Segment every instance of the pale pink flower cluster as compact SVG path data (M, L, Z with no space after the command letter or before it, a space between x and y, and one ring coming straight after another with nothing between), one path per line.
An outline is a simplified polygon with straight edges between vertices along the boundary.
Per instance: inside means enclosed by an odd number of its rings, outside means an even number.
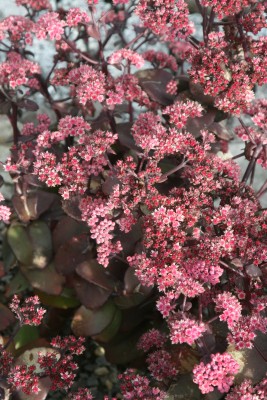
M159 67L160 68L168 68L172 70L173 71L177 71L178 67L177 62L174 56L158 51L152 50L148 50L143 53L142 52L142 57L147 61L151 62L154 65Z
M155 34L166 37L166 40L174 41L178 38L183 38L188 36L194 32L193 24L188 20L189 13L188 6L184 0L160 0L156 1L144 0L140 0L135 11L143 22L144 26L152 30Z
M26 6L33 9L34 10L38 11L48 9L46 10L50 10L52 8L49 0L16 0L16 4L19 6Z
M263 380L256 385L252 384L251 380L247 379L244 380L241 384L234 387L228 395L227 393L226 400L266 400L267 396L267 378L266 376Z
M205 364L202 362L194 367L193 372L194 377L193 380L198 385L200 389L203 394L213 392L215 388L219 388L218 389L221 393L228 392L234 380L234 375L238 373L239 369L239 365L233 358L230 354L226 353L222 354L218 353L211 355L211 360L209 363Z
M1 220L6 223L8 223L10 219L11 213L11 211L9 207L2 205L0 205L0 220ZM0 202L1 202L5 200L2 194L0 192Z
M23 40L25 41L25 44L30 45L32 44L32 33L34 30L35 25L34 22L27 18L22 16L10 16L0 21L0 40L3 40L7 36L11 42L15 42L16 44L22 46L22 43L17 43L16 42Z
M40 39L46 39L49 34L50 39L60 40L62 37L64 33L64 26L66 26L66 22L62 20L59 18L59 14L56 12L48 12L44 14L38 19L38 20L35 27L35 33L37 38Z
M113 243L113 232L115 228L115 223L112 219L112 214L114 207L113 202L108 202L103 199L99 198L92 198L88 196L81 200L80 204L80 208L82 212L82 217L83 221L86 221L90 228L91 232L91 237L97 241L98 247L98 262L104 266L104 267L108 267L110 255L114 254L119 253L122 249L121 245L119 241Z
M234 296L229 292L223 292L225 293L221 293L215 298L215 302L216 306L215 309L217 312L221 312L223 313L219 317L221 321L226 321L230 329L239 319L240 319L241 315L242 308L240 303L236 297Z
M66 22L68 27L74 27L79 25L80 24L87 24L90 22L90 18L87 13L79 8L72 8L68 10L66 18Z
M85 105L89 101L97 101L101 102L104 100L105 90L106 92L105 83L105 75L88 65L81 65L80 67L72 69L69 73L67 78L70 84L73 95L78 97L80 104Z
M168 115L170 118L170 122L172 123L179 129L183 128L186 125L188 118L193 118L202 116L203 108L198 102L188 100L187 102L178 101L173 104L173 105L166 107L163 113Z
M151 112L146 112L148 113L143 113L139 115L134 124L132 128L132 133L135 141L137 145L141 147L147 154L151 150L159 147L161 142L166 135L166 130L161 123L160 117Z
M108 60L109 64L120 64L123 60L127 60L138 68L141 68L144 64L144 58L139 54L129 49L122 49L120 50L114 51Z
M29 79L33 74L37 74L41 72L40 67L38 64L21 57L20 53L14 52L9 52L7 56L7 60L0 64L0 83L5 85L9 85L13 90L19 86L28 84Z
M257 0L222 0L224 1L216 0L202 0L202 2L203 6L208 7L213 7L215 13L217 13L219 19L221 19L225 16L237 14L244 8L249 6L249 5L257 2Z
M148 355L146 361L148 365L148 369L150 372L152 377L158 381L163 381L166 379L174 378L177 374L178 372L172 360L171 354L168 351L164 350L157 350Z
M257 334L256 332L259 331L263 333L267 333L267 318L256 314L249 316L244 316L240 317L238 321L230 327L230 332L227 337L228 342L234 345L237 350L240 350L246 348L252 349L253 345L253 340L256 338Z
M169 320L168 323L170 331L170 339L173 344L182 343L186 343L192 345L195 341L201 337L206 330L205 324L181 315L172 315Z

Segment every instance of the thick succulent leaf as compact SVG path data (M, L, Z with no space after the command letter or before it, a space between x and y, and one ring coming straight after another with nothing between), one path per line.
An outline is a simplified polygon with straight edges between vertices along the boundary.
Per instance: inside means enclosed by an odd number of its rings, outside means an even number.
M216 113L216 109L211 109L201 117L191 118L189 118L186 125L186 130L196 137L196 138L200 137L200 131L204 129L207 129L214 121Z
M53 246L55 250L58 250L60 246L69 241L72 237L81 235L82 234L88 232L88 227L85 223L79 222L72 218L68 216L63 216L57 224L52 234L53 242Z
M12 223L7 232L7 236L8 242L11 248L19 262L26 265L30 265L32 263L33 255L33 249L31 241L29 236L24 226L17 223Z
M135 75L139 78L139 83L143 90L147 93L151 100L152 100L166 106L172 104L174 100L174 96L171 95L166 92L166 87L169 82L173 79L173 75L170 73L162 69L148 69L139 71Z
M52 245L52 241L51 232L47 224L43 221L38 220L33 222L27 227L27 231L31 240L32 245L33 249L33 253L32 266L36 268L45 268L51 259L53 251Z
M64 309L75 308L79 306L80 302L74 292L73 289L65 288L64 288L60 295L53 295L45 293L39 290L35 289L35 293L39 298L42 304L46 306L50 306L56 308Z
M84 306L92 309L96 309L102 306L108 299L113 290L109 289L105 289L89 282L85 280L78 276L74 276L72 279L72 283L77 296L77 297Z
M77 266L83 262L92 259L91 248L91 244L89 240L87 235L83 234L78 236L73 237L69 240L60 246L55 256L55 262L56 270L64 275L72 274L75 270Z
M148 327L144 325L142 328L138 329L134 332L127 336L124 334L120 335L116 335L114 341L107 343L109 344L104 344L105 352L105 356L107 360L111 363L116 364L125 364L130 362L138 358L143 356L143 353L137 349L137 343L141 336Z
M5 293L6 297L10 297L23 291L31 287L28 281L21 272L22 271L17 271L17 272L11 280L7 287L7 289Z
M80 196L73 196L70 200L66 200L62 201L62 207L65 213L69 216L78 221L81 221L81 211L79 207L80 201L81 200Z
M75 335L80 336L94 336L102 332L112 321L115 315L117 309L113 302L110 300L104 304L101 308L95 310L91 310L83 306L81 306L75 313L71 325L71 327Z
M135 151L140 152L143 150L135 144L135 142L131 133L131 130L132 124L131 124L127 122L125 123L123 123L117 124L117 128L118 136L120 144L128 149L134 150Z
M214 97L213 97L209 95L205 95L202 86L199 84L194 83L191 81L189 81L189 82L191 97L193 97L193 100L197 101L204 105L206 105L213 106L214 102Z
M217 138L221 139L222 140L229 141L233 139L233 134L227 129L219 123L217 122L213 122L213 123L209 125L208 130L215 134Z
M14 338L15 350L17 350L22 347L35 340L39 337L39 331L38 327L29 325L23 325L20 329L19 331Z
M110 324L105 328L104 328L102 332L97 335L93 336L93 339L100 342L105 343L107 343L111 341L115 336L119 330L121 325L122 318L122 314L121 310L117 309L112 320Z
M42 269L31 269L21 265L20 269L25 278L26 278L34 289L38 289L48 294L59 295L62 291L65 280L64 276L57 273L55 268L54 263L50 263L49 265Z
M51 209L53 203L57 203L55 202L58 201L58 197L55 193L50 193L40 190L36 190L35 192L31 192L27 194L26 199L22 196L15 194L12 198L13 205L19 217L22 222L27 222L31 220L38 219L40 215L47 211ZM29 175L29 179L24 178L29 181L30 177Z
M40 354L44 356L50 353L55 354L57 359L61 358L59 352L54 349L47 347L36 347L30 350L27 350L20 355L16 360L16 364L20 365L35 366L37 373L41 373L44 371L40 367L38 363L38 358ZM39 391L37 394L27 395L20 391L18 392L18 396L19 400L45 400L50 389L51 385L51 380L47 377L43 377L45 378L40 378L39 383Z
M3 331L16 321L14 314L9 310L9 308L4 305L5 304L0 303L0 331Z
M114 301L119 308L122 309L126 309L134 307L142 303L146 298L142 293L132 293L128 295L122 295L115 298L114 297Z
M191 374L186 374L179 377L177 383L174 384L170 386L169 391L168 389L166 400L172 400L176 399L187 400L198 400L203 399L203 396L200 391L197 385L193 382Z
M254 341L256 343L257 349L254 346L252 349L248 349L236 350L232 345L228 347L227 352L239 363L240 367L239 373L236 375L235 380L236 383L241 383L245 379L251 379L254 384L259 382L264 377L267 372L267 364L263 357L267 359L267 334L259 333ZM262 357L260 353L264 356Z
M108 270L106 269L98 263L95 259L90 259L92 260L82 262L82 263L77 266L76 269L77 274L88 282L92 283L104 289L111 290L113 290L115 286L115 282L109 274Z

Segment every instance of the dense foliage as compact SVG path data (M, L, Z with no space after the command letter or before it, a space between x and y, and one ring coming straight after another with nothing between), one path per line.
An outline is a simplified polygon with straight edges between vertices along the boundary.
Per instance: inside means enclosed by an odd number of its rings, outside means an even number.
M46 399L54 391L62 390L62 399L85 400L98 396L87 388L72 389L78 370L79 358L92 341L100 343L108 360L120 368L120 399L195 399L258 400L267 398L267 312L267 212L260 202L267 191L267 179L257 192L251 186L259 168L267 169L267 99L255 99L256 88L267 83L266 1L251 0L230 1L208 0L139 0L88 1L83 7L65 8L63 1L35 0L16 0L17 6L24 6L22 15L5 17L0 23L0 108L9 120L13 133L10 156L3 165L14 181L14 194L9 205L1 194L0 216L4 223L1 320L2 343L0 374L0 399ZM232 120L236 122L235 135L244 141L244 152L235 157L228 154L228 142L234 137L227 127ZM42 55L51 58L50 71L45 71L35 51L40 43L51 51ZM248 161L244 176L233 158L244 157Z

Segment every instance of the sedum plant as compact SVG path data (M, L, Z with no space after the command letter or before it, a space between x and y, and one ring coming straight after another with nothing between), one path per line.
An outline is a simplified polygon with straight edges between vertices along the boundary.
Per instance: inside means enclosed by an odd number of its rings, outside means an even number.
M88 388L71 389L78 367L72 356L83 352L85 337L102 344L108 360L120 369L121 393L122 399L265 399L267 395L266 367L267 301L267 213L261 202L267 192L267 179L257 192L251 187L259 165L265 170L267 166L267 103L265 98L255 98L256 87L266 85L266 2L250 0L236 1L135 0L88 1L79 7L67 8L62 1L36 0L15 0L25 11L19 16L8 16L0 21L0 108L9 121L14 135L9 157L3 164L4 170L10 173L14 183L14 194L10 203L0 205L0 215L5 224L3 251L5 286L2 298L3 321L0 327L3 334L1 381L1 398L46 398L52 390L61 390L67 398L82 400L94 398ZM233 158L228 152L228 145L233 136L226 126L235 120L235 135L244 141L244 151ZM35 54L37 43L52 47L50 71L45 71ZM33 323L39 326L35 331L35 342L24 333L23 346L18 344L17 333L23 336L22 325ZM243 175L235 160L240 156L247 160L247 167ZM13 318L6 305L12 296L11 309L20 321L12 330ZM48 309L42 323L43 305Z

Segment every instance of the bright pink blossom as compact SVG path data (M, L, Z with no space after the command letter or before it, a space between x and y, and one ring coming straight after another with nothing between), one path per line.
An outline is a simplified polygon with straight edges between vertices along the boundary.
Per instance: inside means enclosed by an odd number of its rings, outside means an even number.
M234 375L238 373L239 369L239 364L234 360L230 354L226 353L222 354L218 353L211 355L211 360L209 363L205 364L202 362L194 367L193 372L194 377L193 381L198 384L200 389L203 394L209 393L214 391L214 388L218 388L221 393L228 392L234 380Z

